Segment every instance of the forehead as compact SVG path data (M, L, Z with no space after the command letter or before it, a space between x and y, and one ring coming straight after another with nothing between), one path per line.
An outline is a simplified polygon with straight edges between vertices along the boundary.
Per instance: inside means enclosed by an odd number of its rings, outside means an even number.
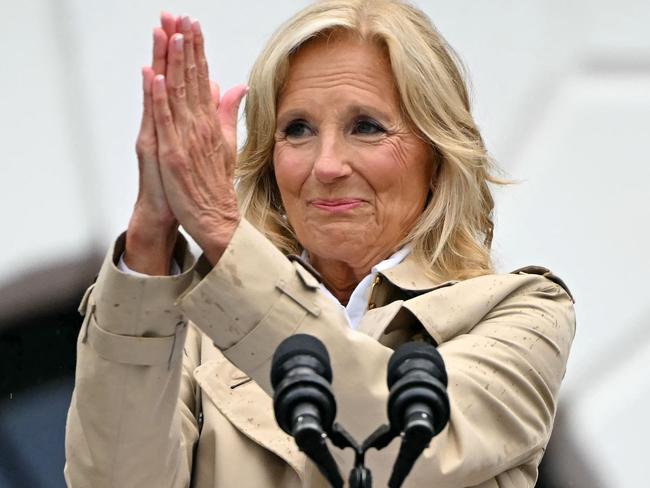
M352 34L339 32L317 38L307 42L291 56L287 79L279 95L280 100L313 88L338 88L345 87L351 90L363 90L373 92L387 102L396 102L397 94L389 58L385 48L377 42L364 39Z

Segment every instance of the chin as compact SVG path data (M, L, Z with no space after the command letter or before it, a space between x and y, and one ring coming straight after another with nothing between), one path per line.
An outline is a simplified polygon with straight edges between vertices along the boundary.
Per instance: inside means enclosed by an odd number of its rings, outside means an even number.
M311 232L302 239L300 241L310 254L318 256L323 259L328 259L340 261L352 264L362 261L370 248L367 244L366 239L361 238L362 233L348 230L342 232L335 229L329 229L325 226L317 232Z

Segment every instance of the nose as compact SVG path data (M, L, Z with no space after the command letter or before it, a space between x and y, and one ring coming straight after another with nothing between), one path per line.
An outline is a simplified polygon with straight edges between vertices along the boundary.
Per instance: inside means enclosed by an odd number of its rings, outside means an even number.
M342 137L334 135L321 135L321 139L312 170L313 174L318 181L324 184L330 184L335 182L350 175L352 171L345 142Z

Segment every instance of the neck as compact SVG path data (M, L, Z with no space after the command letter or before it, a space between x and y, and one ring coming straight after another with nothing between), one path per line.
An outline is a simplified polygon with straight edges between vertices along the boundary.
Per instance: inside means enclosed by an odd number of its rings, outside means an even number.
M321 275L324 284L328 289L343 305L347 305L352 293L361 280L370 273L372 267L362 267L356 268L351 266L347 263L341 261L324 259L314 255L310 255L310 261L312 265Z

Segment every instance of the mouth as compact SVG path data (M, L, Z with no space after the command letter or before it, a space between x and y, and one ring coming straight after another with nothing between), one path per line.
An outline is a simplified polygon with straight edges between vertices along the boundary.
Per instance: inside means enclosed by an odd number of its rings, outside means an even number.
M310 200L308 203L312 206L324 211L332 213L340 213L352 210L364 203L364 200L353 198L343 198L339 199L318 199Z

